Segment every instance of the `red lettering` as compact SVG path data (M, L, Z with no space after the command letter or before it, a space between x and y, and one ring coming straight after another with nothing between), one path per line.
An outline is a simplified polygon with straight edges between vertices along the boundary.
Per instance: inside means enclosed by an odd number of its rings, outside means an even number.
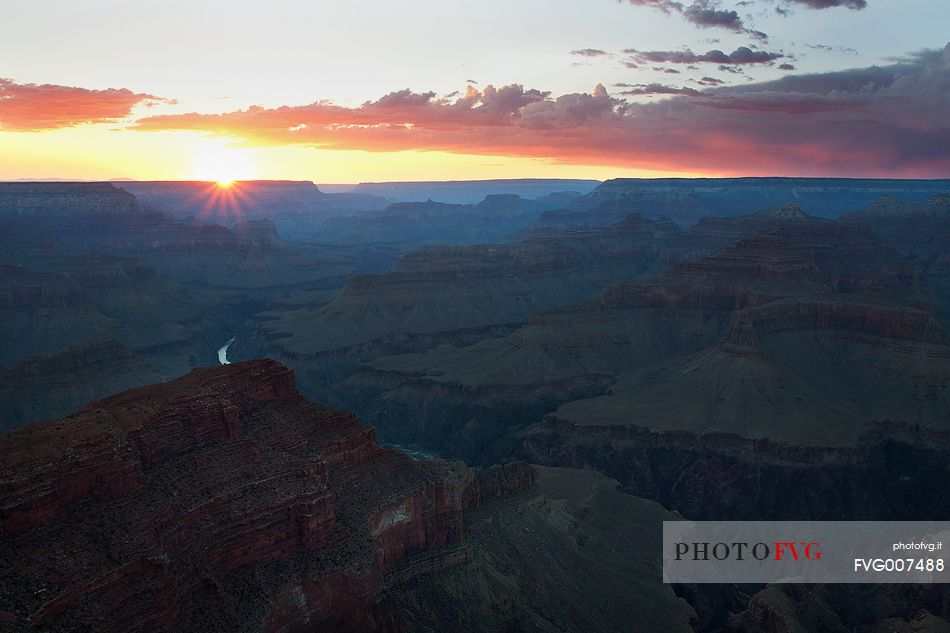
M775 560L779 561L783 560L786 548L789 550L794 560L798 561L798 553L795 546L795 543L791 542L775 542Z

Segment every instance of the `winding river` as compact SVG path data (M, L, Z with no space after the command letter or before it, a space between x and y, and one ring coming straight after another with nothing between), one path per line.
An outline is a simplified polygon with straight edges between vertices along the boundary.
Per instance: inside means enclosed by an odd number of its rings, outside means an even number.
M222 347L218 349L217 354L220 365L224 365L231 364L227 356L229 348L234 342L236 337L232 336Z

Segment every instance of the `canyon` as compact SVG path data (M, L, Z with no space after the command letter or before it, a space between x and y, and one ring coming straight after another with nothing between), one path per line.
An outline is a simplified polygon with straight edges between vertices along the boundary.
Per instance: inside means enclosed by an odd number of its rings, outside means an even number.
M667 586L660 583L658 542L663 519L905 519L946 517L950 439L950 220L946 181L802 179L617 180L602 183L536 182L366 184L345 195L300 182L196 183L0 183L0 431L0 626L11 630L354 631L679 631L757 633L770 630L925 631L947 626L947 594L939 588L853 590L830 587Z

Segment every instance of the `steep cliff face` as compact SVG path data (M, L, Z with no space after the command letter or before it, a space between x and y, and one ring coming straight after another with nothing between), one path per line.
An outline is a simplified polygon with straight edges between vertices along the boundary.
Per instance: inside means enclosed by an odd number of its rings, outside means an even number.
M18 429L0 440L3 468L2 504L3 555L6 560L2 609L46 630L76 630L100 621L100 630L203 630L202 619L219 609L221 613L205 630L225 630L255 607L273 606L272 597L260 596L249 605L241 597L242 586L258 575L293 592L299 587L314 624L353 617L335 602L308 604L305 591L320 585L338 595L347 588L332 582L334 575L346 576L369 593L351 607L370 610L383 568L414 554L458 543L463 532L458 498L467 478L458 468L439 463L417 463L377 446L372 432L347 415L309 403L296 391L291 371L272 362L260 361L214 370L198 370L175 382L134 390L94 404L67 419ZM244 630L263 630L269 614L259 611Z
M538 529L531 538L555 539L569 553L561 521L547 521L549 501L538 487L538 473L526 464L512 464L477 472L442 461L418 461L378 446L372 429L359 425L353 416L308 402L296 389L292 371L272 361L255 361L199 370L173 382L134 389L92 404L62 420L26 426L0 439L0 618L27 631L415 631L417 619L436 630L440 618L463 618L471 603L456 599L445 609L420 587L420 579L464 566L466 578L476 578L490 559L474 545L481 520L497 526L530 517ZM506 583L500 591L480 592L486 603L520 604L548 620L556 612L535 594ZM692 612L638 562L633 564L646 579L639 589L668 607L683 631ZM517 530L495 547L496 565L528 546L529 532ZM593 584L597 566L578 571L562 564L557 569L580 586ZM637 519L652 541L659 538L659 523L649 519L663 510L651 507L651 514ZM605 630L617 631L640 614L613 613ZM582 631L582 619L538 630ZM488 618L480 630L503 631L507 622ZM462 597L461 588L444 583L442 595ZM657 555L644 549L633 560ZM636 597L619 582L610 586ZM633 509L645 504L629 498Z

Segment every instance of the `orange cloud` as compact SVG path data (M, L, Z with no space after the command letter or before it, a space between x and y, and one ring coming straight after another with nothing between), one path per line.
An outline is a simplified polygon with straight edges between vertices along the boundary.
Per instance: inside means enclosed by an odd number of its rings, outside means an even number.
M69 127L90 123L109 123L129 116L135 106L141 104L147 105L166 100L148 94L136 93L126 89L91 90L83 88L44 84L18 84L9 79L0 78L0 129L7 131L37 131Z
M515 84L478 90L470 85L464 94L450 99L403 90L351 109L322 102L302 106L258 107L222 114L184 114L140 118L136 130L189 130L236 138L261 146L304 145L330 149L354 149L374 151L431 150L463 154L542 158L561 163L611 166L715 174L773 174L943 177L950 169L950 121L946 116L946 86L950 84L950 45L942 51L928 51L893 65L820 74L787 76L775 81L699 91L653 103L635 104L610 96L601 85L592 92L557 96Z

